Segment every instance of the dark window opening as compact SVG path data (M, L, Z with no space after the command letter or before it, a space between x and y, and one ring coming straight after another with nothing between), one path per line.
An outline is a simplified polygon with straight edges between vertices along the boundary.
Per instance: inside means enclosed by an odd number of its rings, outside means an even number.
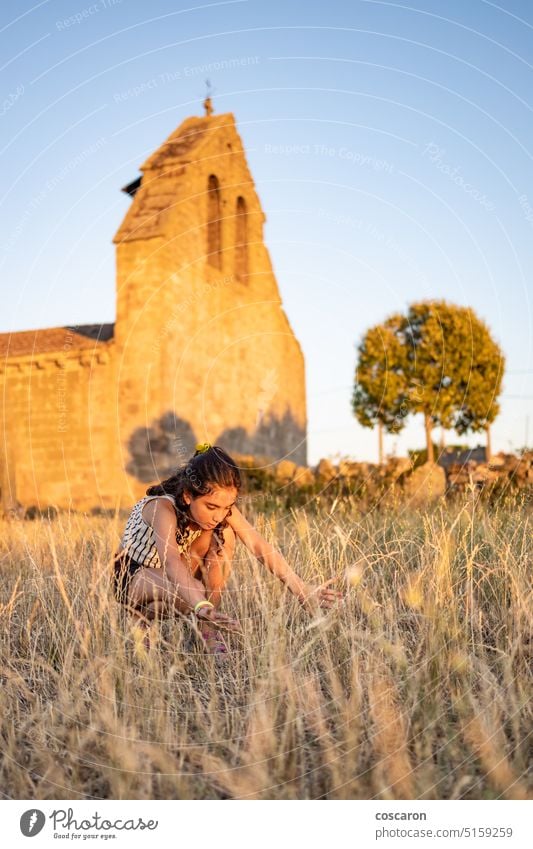
M238 196L236 204L235 233L235 272L236 276L242 279L246 278L248 274L248 253L247 212L245 199L241 196Z
M222 247L221 216L221 205L219 181L215 175L210 175L208 182L208 199L207 222L207 260L209 264L217 268L222 268Z

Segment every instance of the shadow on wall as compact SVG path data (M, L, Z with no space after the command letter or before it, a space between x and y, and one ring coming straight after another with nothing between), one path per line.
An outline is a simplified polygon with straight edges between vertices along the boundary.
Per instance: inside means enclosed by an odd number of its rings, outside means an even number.
M230 453L247 454L270 459L275 463L288 459L299 465L306 465L306 439L305 430L298 425L289 410L280 418L264 416L251 434L241 427L226 429L219 434L215 442Z
M142 483L150 483L156 480L162 480L173 474L178 466L186 462L193 454L198 440L189 423L169 410L158 419L154 420L148 428L138 428L134 430L128 442L130 458L126 465L126 471ZM300 465L306 465L306 446L305 431L295 421L288 410L282 418L264 417L251 435L242 426L224 430L212 441L231 454L248 454L271 460L275 463L287 458Z
M128 448L130 455L130 459L126 465L126 471L141 482L148 483L158 480L162 480L172 475L178 466L186 462L194 452L197 440L189 423L169 410L158 419L154 420L148 428L138 428L134 430L128 441Z

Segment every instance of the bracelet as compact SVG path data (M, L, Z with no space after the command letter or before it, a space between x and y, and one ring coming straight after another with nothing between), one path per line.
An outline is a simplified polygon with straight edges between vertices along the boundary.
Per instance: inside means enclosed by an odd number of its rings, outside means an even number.
M204 607L214 608L214 604L208 600L204 599L196 603L194 607L194 614L197 615L199 610Z

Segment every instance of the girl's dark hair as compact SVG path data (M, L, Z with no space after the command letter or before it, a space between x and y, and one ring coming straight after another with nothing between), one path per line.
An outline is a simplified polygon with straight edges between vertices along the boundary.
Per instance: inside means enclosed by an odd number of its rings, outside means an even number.
M194 499L212 492L214 487L235 487L239 493L242 483L239 468L234 461L220 446L210 446L207 450L196 450L194 454L185 465L179 467L173 475L160 483L149 487L146 491L146 495L160 495L167 494L173 496L176 502L178 530L182 536L191 518L189 506L183 498L186 490ZM217 553L221 555L224 542L222 530L229 526L225 519L216 526L213 532L219 544Z

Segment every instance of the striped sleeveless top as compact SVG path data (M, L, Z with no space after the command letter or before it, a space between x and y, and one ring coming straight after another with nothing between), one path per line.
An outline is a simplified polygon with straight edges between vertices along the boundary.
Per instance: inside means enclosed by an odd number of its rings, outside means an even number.
M145 504L154 499L163 498L170 500L174 507L176 507L175 499L169 494L158 496L146 496L135 504L127 521L121 541L122 546L131 558L143 566L148 566L160 569L161 564L155 541L153 529L142 517L142 510ZM176 528L176 543L181 553L187 553L193 541L202 533L202 529L194 530L187 528L184 537Z

